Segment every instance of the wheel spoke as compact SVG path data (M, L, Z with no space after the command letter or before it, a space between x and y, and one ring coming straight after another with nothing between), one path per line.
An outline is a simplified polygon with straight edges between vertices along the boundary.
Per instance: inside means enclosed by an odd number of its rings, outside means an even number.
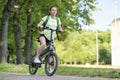
M48 55L48 57L45 64L46 73L48 76L52 76L56 71L58 64L58 59L56 54L51 54L50 58Z

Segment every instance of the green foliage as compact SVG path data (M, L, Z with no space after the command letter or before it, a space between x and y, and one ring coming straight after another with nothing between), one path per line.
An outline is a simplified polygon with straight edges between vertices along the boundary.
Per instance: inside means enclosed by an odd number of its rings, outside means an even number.
M4 8L3 6L5 6L7 2L7 0L1 1L3 0L0 0L0 31L2 27L1 26L2 13L4 12L2 12ZM0 33L1 35L1 30Z
M77 31L71 32L68 31L69 34L67 38L63 41L62 42L56 41L55 46L56 46L58 55L60 59L60 63L77 64L84 64L89 63L94 64L96 61L96 41L95 32L91 31L86 31L84 30L80 32ZM110 40L110 31L108 31L104 32L100 31L98 36L102 38L103 38L102 42L103 41L101 44L101 39L99 37L99 60L100 64L111 64L111 53L110 42L109 44ZM107 39L104 39L105 38L107 37Z
M110 48L111 45L110 44L111 40L110 35L110 31L109 30L106 32L101 32L100 30L98 36L100 37L98 37L100 45L99 48L99 60L101 63L102 64L111 64L111 46Z
M111 64L111 51L110 53L111 49L110 51L110 45L106 44L106 45L101 46L99 50L99 57L100 55L99 60L101 63L102 64Z
M96 6L97 4L97 0L53 0L55 1L49 0L19 0L18 4L20 5L19 23L21 31L21 47L23 52L24 52L25 38L27 26L27 14L26 12L28 8L31 8L32 12L32 17L31 21L32 27L32 54L39 44L37 41L37 37L39 36L40 31L37 27L38 22L40 21L43 16L48 15L49 11L49 8L53 5L57 6L58 8L58 12L57 16L59 16L62 22L62 26L63 28L66 32L62 34L59 34L60 38L60 42L59 42L55 40L55 44L60 60L61 63L78 64L82 64L89 63L93 64L95 61L96 57L95 33L92 31L81 31L81 26L85 25L89 25L94 23L94 21L92 18L92 12L97 10ZM106 31L108 32L99 32L99 39L100 47L99 51L100 55L100 59L99 60L105 64L110 64L110 31ZM14 31L13 14L15 9L13 7L12 11L11 16L10 14L8 33L8 44L10 55L10 62L15 63L16 61L15 62L16 57L15 50ZM7 0L4 1L0 1L1 5L0 12L0 19L2 15L2 13L1 15L4 5L5 7L5 2L7 2ZM106 54L105 56L109 55L108 56L108 61L106 58L104 61L102 53ZM107 45L107 49L106 47Z

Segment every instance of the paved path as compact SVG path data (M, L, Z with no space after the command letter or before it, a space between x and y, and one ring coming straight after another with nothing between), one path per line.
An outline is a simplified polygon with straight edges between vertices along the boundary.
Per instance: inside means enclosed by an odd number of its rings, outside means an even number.
M57 76L55 75L51 77L44 75L36 75L22 74L18 74L10 73L6 73L0 72L0 80L120 80L120 79L115 79L101 78L96 78L82 77L68 76Z

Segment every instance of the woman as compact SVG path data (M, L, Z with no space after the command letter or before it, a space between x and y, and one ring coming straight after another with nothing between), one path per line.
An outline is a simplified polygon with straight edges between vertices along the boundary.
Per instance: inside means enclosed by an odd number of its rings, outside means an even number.
M39 61L39 56L42 51L45 47L46 46L46 42L49 42L50 38L50 31L49 30L46 30L42 31L42 32L39 37L40 45L38 48L37 53L35 57L35 58L34 62L37 63L41 63L40 59ZM57 11L57 7L53 6L49 9L49 19L47 23L46 24L47 27L49 27L53 29L57 29L57 22L56 17ZM46 15L45 17L43 17L41 21L38 23L37 27L41 28L42 29L43 28L43 24L45 21L47 17ZM59 18L57 19L59 20L58 29L59 31L63 32L63 30L61 26L61 22ZM55 33L54 32L54 34L55 34Z

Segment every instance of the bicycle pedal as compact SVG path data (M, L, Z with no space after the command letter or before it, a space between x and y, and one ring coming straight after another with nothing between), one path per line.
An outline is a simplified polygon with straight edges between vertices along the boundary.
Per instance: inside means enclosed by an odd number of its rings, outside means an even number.
M39 67L41 67L41 64L39 64Z
M34 63L33 62L31 66L33 67L36 67L36 64Z

